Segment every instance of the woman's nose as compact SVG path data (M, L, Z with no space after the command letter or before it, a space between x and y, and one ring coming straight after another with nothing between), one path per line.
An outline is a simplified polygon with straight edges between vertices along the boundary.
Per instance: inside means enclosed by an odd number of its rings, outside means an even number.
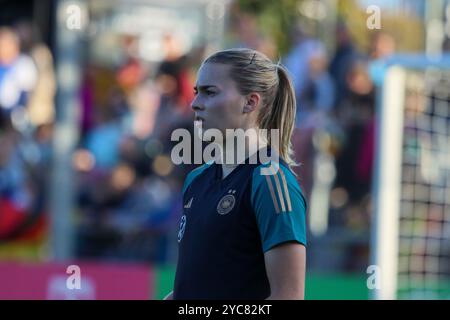
M192 110L196 112L203 110L204 110L204 108L200 102L199 104L198 98L196 98L192 101L191 106Z

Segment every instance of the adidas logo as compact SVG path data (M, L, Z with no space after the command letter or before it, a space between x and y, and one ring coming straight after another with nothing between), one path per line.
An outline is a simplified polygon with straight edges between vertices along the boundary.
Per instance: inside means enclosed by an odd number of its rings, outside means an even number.
M192 197L187 204L184 205L185 210L186 209L190 208L193 200L193 197Z

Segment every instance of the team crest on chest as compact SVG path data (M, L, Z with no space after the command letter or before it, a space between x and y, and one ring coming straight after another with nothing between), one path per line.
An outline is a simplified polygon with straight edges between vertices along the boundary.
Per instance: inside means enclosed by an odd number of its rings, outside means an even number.
M234 208L236 201L234 194L236 193L236 190L229 189L228 194L223 197L222 197L217 206L217 211L220 215L224 215L227 214Z

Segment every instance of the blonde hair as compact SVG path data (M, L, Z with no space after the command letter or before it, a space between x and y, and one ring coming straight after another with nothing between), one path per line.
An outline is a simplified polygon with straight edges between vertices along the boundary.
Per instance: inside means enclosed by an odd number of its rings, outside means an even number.
M275 64L265 55L255 50L244 48L236 48L216 52L204 60L203 64L208 63L218 63L231 66L230 76L236 83L238 89L242 95L246 95L252 92L256 92L260 94L262 99L262 103L260 111L257 118L257 124L260 129L267 129L269 133L271 129L279 129L279 136L278 153L290 167L297 165L293 157L291 138L294 126L296 110L296 105L295 94L292 82L285 67L279 63ZM269 139L268 143L273 147L270 140L270 134L267 135Z

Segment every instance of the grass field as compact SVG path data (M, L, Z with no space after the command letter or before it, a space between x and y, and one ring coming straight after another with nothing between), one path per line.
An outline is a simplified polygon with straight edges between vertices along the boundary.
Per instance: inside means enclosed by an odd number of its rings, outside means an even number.
M366 286L366 275L350 274L312 274L307 275L306 284L306 299L317 300L335 299L352 300L367 300L369 296L368 290ZM171 291L175 272L174 267L170 266L156 268L156 291L155 289L156 299L162 299L167 293Z

